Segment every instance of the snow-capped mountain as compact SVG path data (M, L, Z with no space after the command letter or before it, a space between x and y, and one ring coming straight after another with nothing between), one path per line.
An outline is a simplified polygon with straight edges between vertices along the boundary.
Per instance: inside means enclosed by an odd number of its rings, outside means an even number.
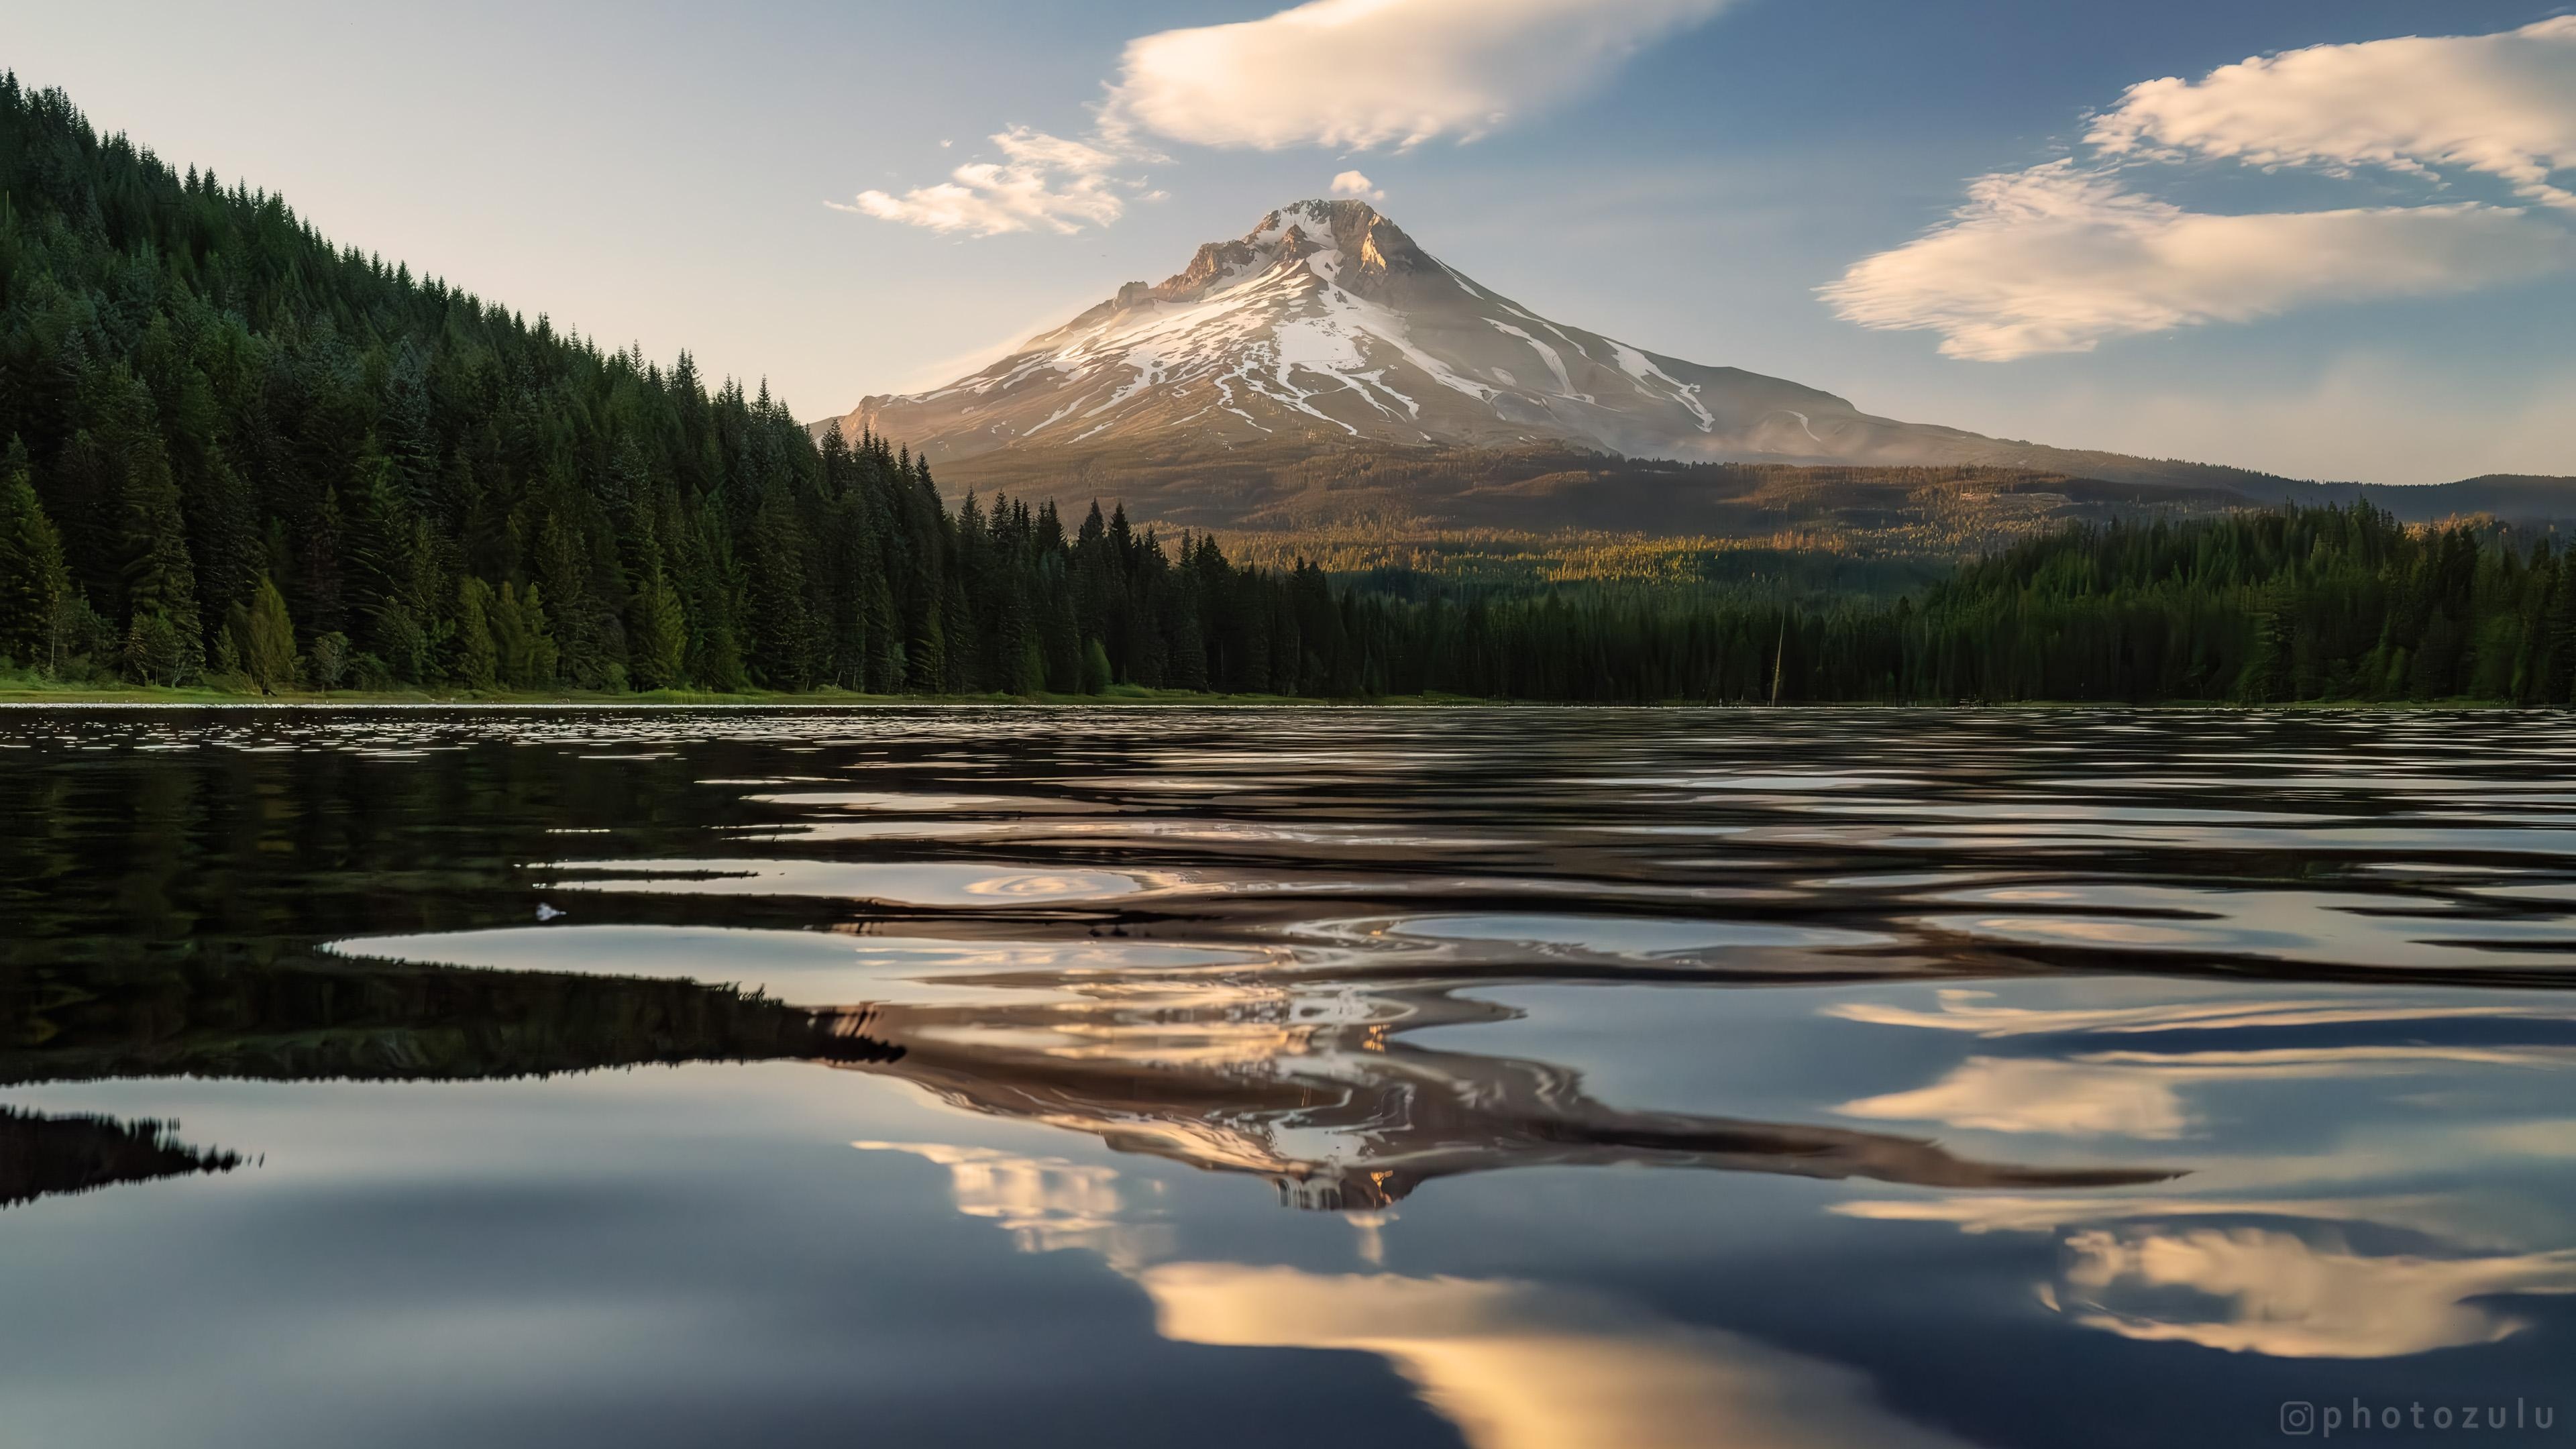
M2122 484L2228 487L2277 482L2240 470L2059 449L1867 415L1839 396L1770 376L1685 361L1541 317L1433 257L1393 222L1363 202L1310 200L1275 209L1239 239L1204 244L1185 268L1157 285L1137 282L972 375L924 394L867 397L850 414L815 425L881 434L930 459L950 490L1000 485L1017 494L1122 496L1151 516L1218 524L1285 509L1306 517L1419 509L1431 491L1541 487L1503 481L1482 464L1492 450L1594 450L1640 459L1864 465L1957 465L2033 469ZM1349 484L1352 467L1408 472L1392 501L1364 497ZM1596 523L1599 511L1579 489L1535 509L1558 522Z
M1962 434L1871 419L1842 398L1780 379L1682 361L1541 317L1441 262L1365 202L1314 200L1278 208L1238 240L1205 244L1185 269L1157 285L1137 282L981 371L926 394L866 398L843 423L847 432L865 426L950 462L1001 449L1069 448L1185 429L1205 445L1258 443L1300 436L1472 446L1560 440L1644 457L1886 460Z

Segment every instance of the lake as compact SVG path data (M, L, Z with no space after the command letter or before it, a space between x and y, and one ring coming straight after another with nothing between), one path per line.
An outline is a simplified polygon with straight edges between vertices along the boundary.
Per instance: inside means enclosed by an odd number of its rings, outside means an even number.
M36 1446L1105 1445L2223 1445L2367 1431L2362 1442L2566 1442L2576 1380L2576 732L2557 714L1826 710L14 710L0 720L0 1442Z

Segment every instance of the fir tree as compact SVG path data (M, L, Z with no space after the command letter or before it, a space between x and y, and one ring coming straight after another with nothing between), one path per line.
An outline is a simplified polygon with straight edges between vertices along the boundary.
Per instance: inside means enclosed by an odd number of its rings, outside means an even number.
M124 490L124 599L132 621L156 621L129 636L128 658L150 682L177 682L195 672L202 658L197 594L179 493L156 437L137 443Z
M0 655L20 665L37 666L54 673L61 665L57 620L70 604L72 585L61 541L33 485L25 446L13 437L5 457L0 457Z
M539 585L531 580L519 594L517 601L524 653L517 663L521 688L542 688L551 685L557 678L560 666L560 652Z
M283 597L267 577L262 575L239 627L240 669L264 695L293 685L297 672L297 653L293 626Z
M138 612L130 622L123 646L123 664L132 675L146 685L170 685L179 683L192 667L189 640L166 614L154 608Z
M449 668L456 681L470 689L489 691L497 684L498 652L488 616L495 595L481 579L469 575L460 582L454 640Z
M485 619L493 642L495 655L494 674L498 682L512 689L526 688L530 682L531 641L520 607L515 586L505 580L494 597L485 603Z
M664 580L657 566L643 579L633 594L629 618L630 672L637 688L644 690L668 689L682 684L688 626L678 595Z

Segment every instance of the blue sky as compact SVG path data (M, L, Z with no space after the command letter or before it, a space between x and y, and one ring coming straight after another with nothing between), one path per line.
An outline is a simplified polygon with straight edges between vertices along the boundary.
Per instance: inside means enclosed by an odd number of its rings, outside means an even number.
M1676 356L1796 378L1886 415L2048 442L2237 463L2299 475L2416 483L2496 470L2576 472L2576 20L2561 5L2296 0L2142 5L1884 0L1330 0L1290 17L1270 3L546 4L200 6L89 0L0 15L0 61L171 158L279 190L328 233L603 338L768 382L807 416L843 410L864 393L932 384L1135 280L1177 271L1200 241L1240 234L1270 207L1362 172L1390 215L1441 258L1540 312ZM980 187L948 173L1017 150L1021 169ZM2399 36L2492 38L2407 49Z

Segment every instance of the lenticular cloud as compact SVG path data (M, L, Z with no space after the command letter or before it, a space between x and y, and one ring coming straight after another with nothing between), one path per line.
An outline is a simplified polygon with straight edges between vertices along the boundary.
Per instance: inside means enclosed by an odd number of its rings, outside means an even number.
M1191 144L1269 149L1305 144L1360 150L1446 138L1471 139L1587 88L1647 43L1717 14L1727 0L1314 0L1257 21L1162 32L1130 42L1106 112L1114 126L1130 126Z

